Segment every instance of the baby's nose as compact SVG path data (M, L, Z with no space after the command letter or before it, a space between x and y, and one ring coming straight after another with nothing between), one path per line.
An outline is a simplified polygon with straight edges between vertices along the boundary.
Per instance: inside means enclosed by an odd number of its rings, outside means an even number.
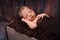
M30 17L32 17L31 13L29 16Z

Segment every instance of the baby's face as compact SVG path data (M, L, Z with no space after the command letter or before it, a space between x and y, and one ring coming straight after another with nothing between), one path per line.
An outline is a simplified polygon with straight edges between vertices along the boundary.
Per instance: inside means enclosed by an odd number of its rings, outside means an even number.
M35 12L31 9L27 8L22 11L24 11L23 14L24 12L23 17L24 18L27 20L32 21L34 20L36 15L35 16Z

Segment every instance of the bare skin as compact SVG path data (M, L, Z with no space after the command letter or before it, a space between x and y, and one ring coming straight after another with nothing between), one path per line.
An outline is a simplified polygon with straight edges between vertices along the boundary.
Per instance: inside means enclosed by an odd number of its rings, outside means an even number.
M47 14L43 13L44 14L38 14L34 20L32 21L30 21L26 19L22 18L22 22L23 21L28 24L26 25L29 25L29 28L33 29L37 28L37 22L41 17L43 19L44 16L49 17Z
M23 9L21 11L22 19L21 20L25 22L26 23L28 23L26 24L30 27L29 28L33 29L37 28L37 22L41 17L43 19L44 16L49 17L46 13L39 14L36 16L35 12L31 9L27 7L23 7ZM20 16L20 15L19 14L19 16Z

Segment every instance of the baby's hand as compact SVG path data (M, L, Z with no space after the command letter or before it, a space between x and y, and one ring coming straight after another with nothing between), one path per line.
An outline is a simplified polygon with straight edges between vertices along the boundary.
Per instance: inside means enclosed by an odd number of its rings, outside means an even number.
M43 14L38 14L37 17L37 19L43 19L45 16L48 17L50 16L45 13L41 13Z
M30 29L34 29L37 28L37 23L27 20L23 18L22 17L22 22L23 20L26 24L27 22L27 26L28 25Z

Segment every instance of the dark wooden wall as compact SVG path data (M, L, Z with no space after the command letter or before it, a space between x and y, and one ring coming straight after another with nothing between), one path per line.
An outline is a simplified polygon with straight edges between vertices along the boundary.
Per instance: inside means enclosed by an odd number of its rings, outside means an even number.
M53 16L57 17L58 15L58 0L0 0L0 20L6 21L6 20L10 21L12 19L17 16L17 9L22 6L24 6L24 5L29 7L33 9L36 13L37 14L38 13L45 12L50 15Z

